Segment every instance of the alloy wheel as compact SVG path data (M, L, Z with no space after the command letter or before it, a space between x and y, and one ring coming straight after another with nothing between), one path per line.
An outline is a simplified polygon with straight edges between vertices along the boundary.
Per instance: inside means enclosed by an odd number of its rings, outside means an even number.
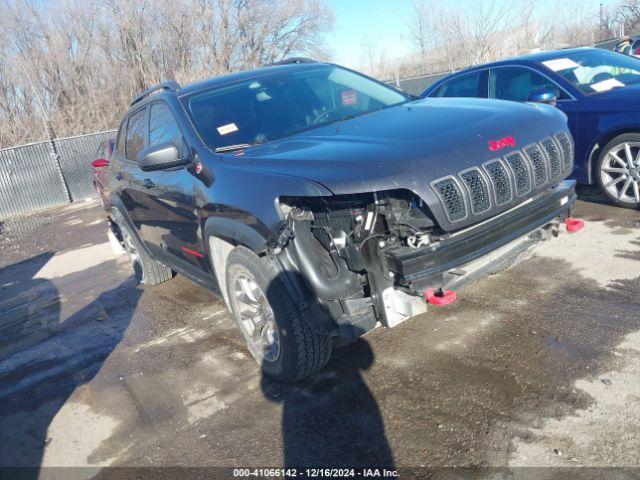
M129 232L126 228L121 228L122 236L124 244L125 249L127 253L135 273L137 279L141 281L143 273L141 262L140 255L137 248L135 243Z
M277 360L280 354L280 339L273 312L264 293L250 273L245 271L238 275L234 282L232 291L235 298L239 319L239 325L251 351L257 359L263 359L269 362L273 362Z
M623 142L613 147L605 156L602 162L600 170L601 182L608 194L619 201L631 204L640 204L640 142Z

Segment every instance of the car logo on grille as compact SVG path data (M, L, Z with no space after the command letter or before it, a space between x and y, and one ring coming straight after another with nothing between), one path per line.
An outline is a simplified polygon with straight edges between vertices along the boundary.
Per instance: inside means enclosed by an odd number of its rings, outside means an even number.
M507 136L497 140L488 140L488 147L490 151L496 151L508 147L514 147L516 144L515 138L511 136Z

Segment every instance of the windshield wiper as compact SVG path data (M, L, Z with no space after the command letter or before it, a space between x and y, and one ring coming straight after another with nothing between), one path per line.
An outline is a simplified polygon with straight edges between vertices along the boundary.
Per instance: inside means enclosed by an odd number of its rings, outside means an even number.
M243 149L247 148L268 142L266 139L260 139L250 143L245 143L235 144L224 146L218 147L213 151L217 153L221 152L225 152Z
M225 152L243 149L247 148L252 146L256 144L242 143L240 144L235 144L223 146L215 148L214 152L218 153L221 152Z

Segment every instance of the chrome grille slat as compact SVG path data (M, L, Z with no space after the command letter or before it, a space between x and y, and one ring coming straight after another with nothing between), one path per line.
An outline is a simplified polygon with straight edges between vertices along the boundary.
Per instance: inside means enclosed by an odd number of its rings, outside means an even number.
M444 206L447 216L451 222L459 221L467 217L466 207L464 197L462 190L455 179L451 177L449 177L433 183L433 187Z
M512 200L513 196L510 178L506 167L500 159L496 159L486 163L483 165L493 185L496 203L497 205L501 205L507 203Z
M471 209L474 214L479 214L488 211L491 207L490 192L488 183L481 171L477 167L469 170L461 172L459 175L463 182L467 188L471 198L470 203Z
M518 151L506 155L505 159L511 169L515 182L516 196L522 196L532 191L532 183L530 169L524 156Z
M544 155L539 145L533 144L524 149L525 152L530 161L533 168L534 178L534 184L537 189L542 186L548 181L547 168L547 163Z
M552 178L558 176L562 171L562 167L560 154L559 149L556 143L550 138L546 138L540 142L542 145L546 155L549 162L550 172L550 177Z

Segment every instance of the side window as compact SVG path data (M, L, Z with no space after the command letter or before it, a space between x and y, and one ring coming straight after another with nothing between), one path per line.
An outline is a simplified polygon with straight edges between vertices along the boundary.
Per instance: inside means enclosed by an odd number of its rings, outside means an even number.
M530 93L541 88L548 88L554 91L558 99L565 99L570 97L554 82L540 74L528 68L516 67L504 67L490 70L489 81L489 98L508 100L521 102L525 102Z
M168 106L164 103L155 103L150 107L149 128L149 146L169 142L173 142L179 149L182 142L182 135L172 114Z
M144 148L145 128L145 109L143 109L131 115L128 120L126 134L125 156L128 160L137 161L139 152Z
M482 71L480 71L455 78L439 87L433 96L440 97L483 97L480 91L480 80L482 75Z

